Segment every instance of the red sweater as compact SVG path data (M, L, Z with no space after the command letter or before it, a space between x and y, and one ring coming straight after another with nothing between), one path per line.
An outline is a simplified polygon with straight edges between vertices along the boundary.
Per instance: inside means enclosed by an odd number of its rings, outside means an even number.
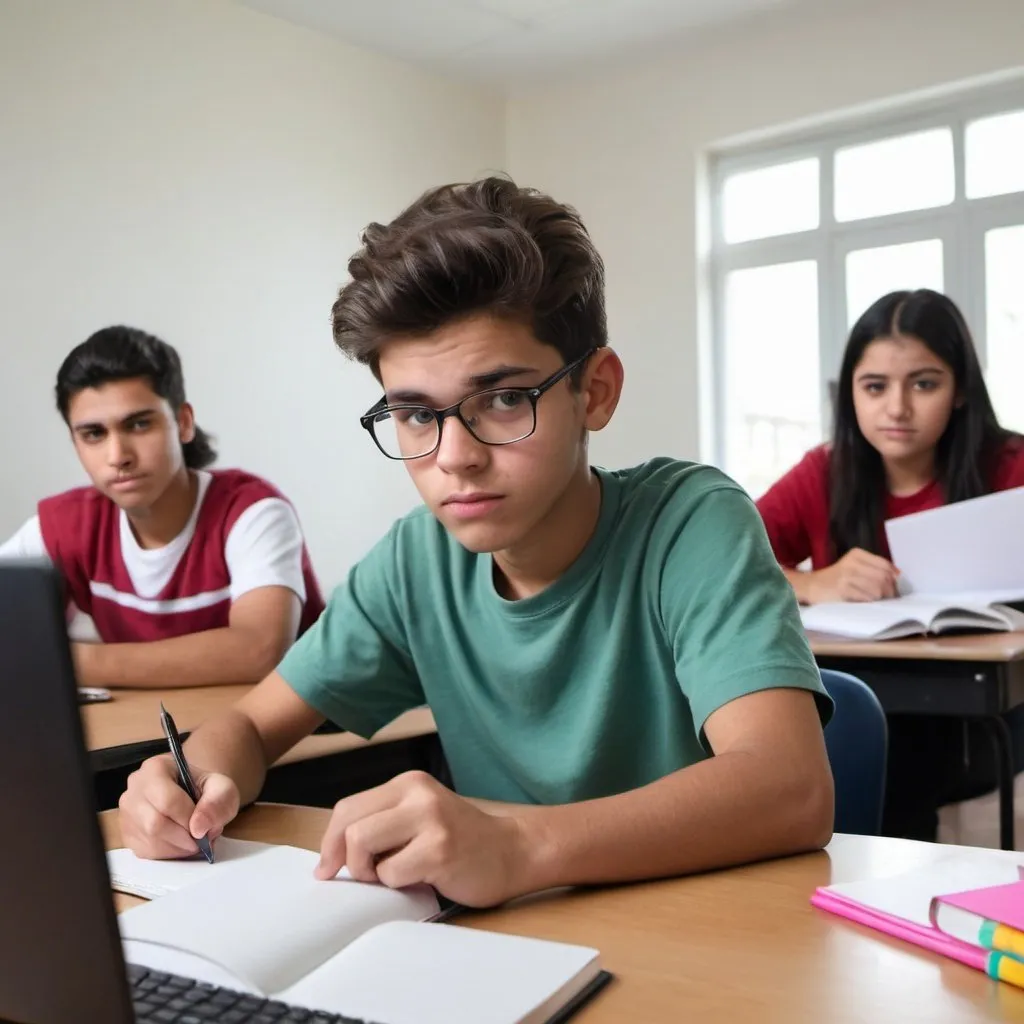
M120 509L93 487L78 488L39 502L38 510L41 530L48 555L64 577L68 599L92 618L101 639L106 643L160 640L229 626L231 578L225 555L226 538L242 513L259 500L284 497L272 485L254 475L238 470L214 471L197 519L194 533L165 588L153 599L139 599L121 554ZM303 545L302 566L306 595L299 626L300 635L316 620L325 605L307 551Z
M764 522L772 548L781 565L792 569L810 557L814 571L834 563L829 526L829 479L830 447L825 444L808 452L798 464L775 483L756 503ZM1024 442L1014 437L1005 443L995 467L991 488L993 492L1024 486ZM939 507L945 503L939 483L935 480L914 494L905 496L886 495L884 514L886 520ZM880 529L878 552L888 559L890 555L884 531Z

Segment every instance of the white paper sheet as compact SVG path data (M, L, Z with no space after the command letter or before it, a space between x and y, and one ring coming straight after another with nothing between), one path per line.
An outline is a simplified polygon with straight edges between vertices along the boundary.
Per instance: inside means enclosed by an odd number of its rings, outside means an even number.
M989 601L1024 600L1024 491L1023 487L1000 492L887 521L885 526L893 562L901 572L901 592L926 595L958 595L966 591L987 593Z

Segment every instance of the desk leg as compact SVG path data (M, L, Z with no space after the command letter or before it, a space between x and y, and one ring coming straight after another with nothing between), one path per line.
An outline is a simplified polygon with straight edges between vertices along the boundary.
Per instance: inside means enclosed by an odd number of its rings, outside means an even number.
M1003 850L1015 850L1014 787L1015 782L1011 734L1005 719L1000 716L988 716L982 719L986 724L992 737L994 748L998 781L1000 833L1000 845Z

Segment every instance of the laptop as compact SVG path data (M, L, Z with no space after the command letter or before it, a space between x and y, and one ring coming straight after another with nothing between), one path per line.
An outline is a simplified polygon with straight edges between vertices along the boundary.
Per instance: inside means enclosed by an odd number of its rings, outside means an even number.
M93 792L93 781L84 740L65 621L60 577L47 563L22 561L0 564L0 787L5 835L0 860L0 1020L20 1024L178 1024L300 1022L311 1024L349 1024L351 1018L303 1009L132 965L124 960Z

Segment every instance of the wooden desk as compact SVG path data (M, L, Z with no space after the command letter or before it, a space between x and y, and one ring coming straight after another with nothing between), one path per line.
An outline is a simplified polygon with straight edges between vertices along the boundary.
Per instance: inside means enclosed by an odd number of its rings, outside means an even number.
M847 640L808 634L814 654L832 657L885 658L900 660L1003 663L1024 662L1024 632L984 633L957 636L919 637L881 641Z
M1000 809L1000 843L1005 850L1014 850L1013 762L1011 738L1003 714L1024 702L1024 632L1015 632L879 641L838 640L810 634L811 647L821 667L849 672L863 679L876 693L887 713L943 714L983 721L992 738L996 752Z
M114 690L114 698L111 702L82 705L81 710L91 762L95 771L124 767L166 750L166 742L159 723L159 706L162 699L174 717L176 725L183 734L193 730L209 717L231 706L252 687L245 685L162 690ZM368 740L346 732L315 734L302 741L275 764L283 765L360 748L408 739L433 733L437 729L428 708L418 708L405 713Z
M436 733L436 725L430 708L423 707L410 710L384 727L368 740L348 732L340 732L312 735L303 740L274 763L275 767L378 745L403 741Z
M838 836L826 852L692 878L537 897L506 908L455 919L462 925L595 946L617 979L575 1018L582 1024L620 1024L624 1021L673 1024L683 1021L772 1024L873 1024L892 1021L955 1024L963 1022L1024 1020L1024 991L990 980L982 973L811 908L808 900L816 885L889 875L929 865L951 848L892 839ZM316 850L330 813L326 810L261 804L243 813L227 833L242 838L283 842ZM121 845L115 811L100 815L108 848ZM140 901L117 894L115 899L120 910Z
M231 685L162 690L130 689L112 690L113 701L82 705L80 709L86 734L86 743L94 770L98 771L133 764L166 749L166 743L159 721L159 707L162 699L172 714L180 732L185 733L194 729L204 720L229 707L252 688L247 685Z

